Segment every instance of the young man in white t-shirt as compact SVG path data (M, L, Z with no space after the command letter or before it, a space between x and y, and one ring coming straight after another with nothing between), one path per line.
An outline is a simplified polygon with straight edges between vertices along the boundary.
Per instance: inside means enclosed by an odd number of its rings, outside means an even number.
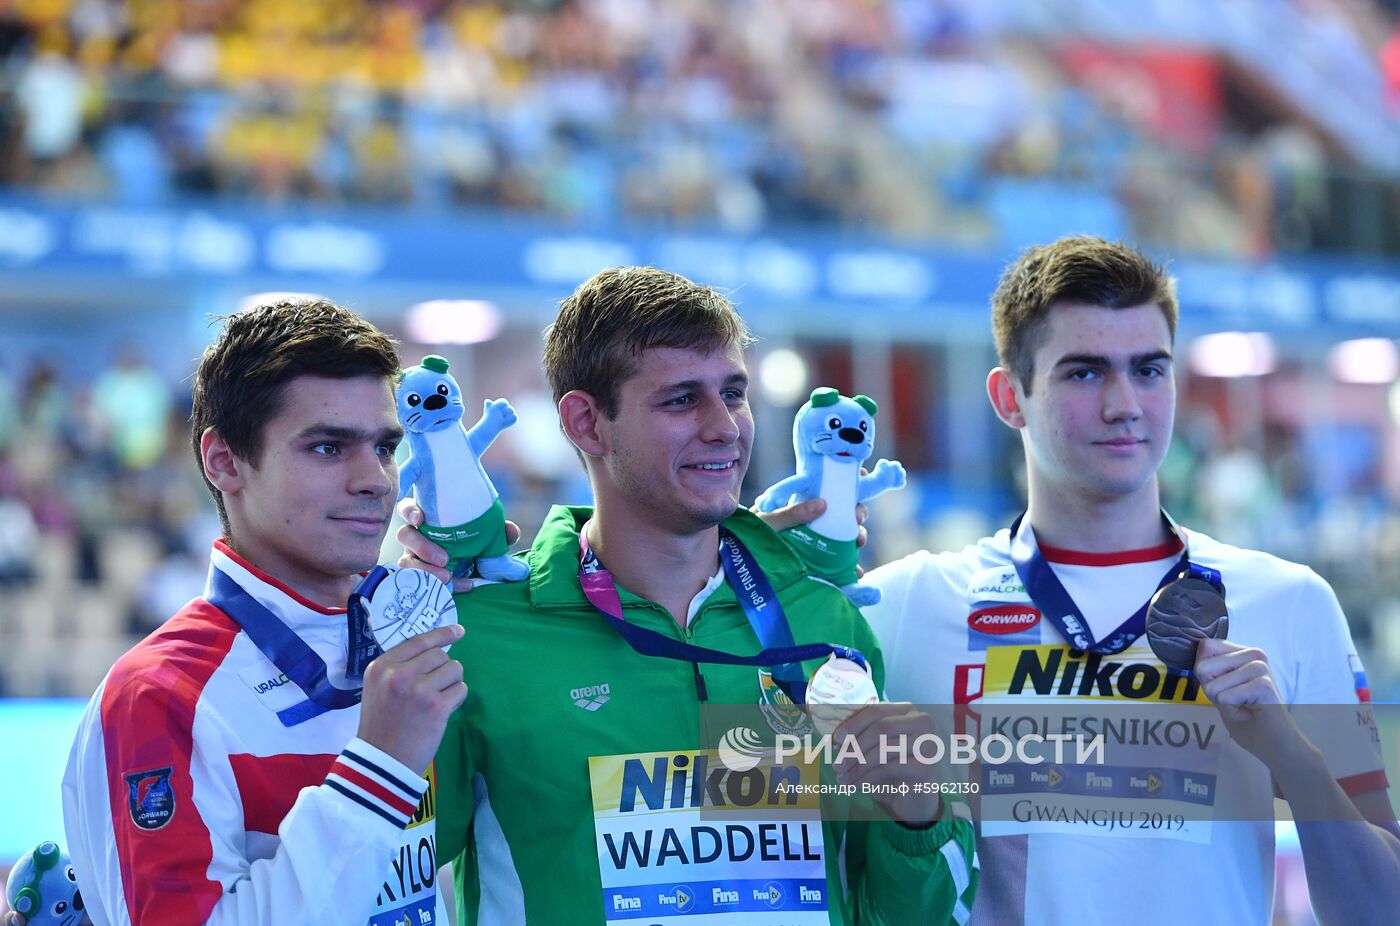
M958 553L919 553L875 570L864 578L884 591L882 603L864 610L887 652L889 696L929 704L954 704L962 732L986 733L990 715L1010 709L1063 717L1071 711L1117 730L1115 746L1152 761L1076 767L980 769L982 883L972 922L986 924L1269 923L1274 872L1271 786L1296 815L1313 905L1322 922L1392 922L1400 905L1400 831L1390 806L1362 669L1331 588L1308 568L1177 529L1161 512L1156 474L1170 441L1176 396L1172 365L1177 308L1172 278L1134 249L1081 236L1031 250L1005 271L992 303L1000 365L988 375L987 390L996 415L1022 435L1029 481L1029 509L1016 525ZM1229 609L1228 638L1201 642L1191 676L1169 672L1141 636L1146 603L1166 577L1187 569L1223 584ZM1176 741L1164 742L1154 718L1176 717L1185 712ZM1279 705L1363 705L1356 709L1269 709ZM1134 726L1113 725L1114 710L1132 713ZM1113 798L1094 801L1099 786Z

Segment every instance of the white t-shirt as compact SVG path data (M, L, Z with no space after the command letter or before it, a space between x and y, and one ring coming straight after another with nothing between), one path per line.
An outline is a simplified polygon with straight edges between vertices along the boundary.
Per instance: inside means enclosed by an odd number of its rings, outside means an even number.
M1216 712L1193 682L1170 676L1141 638L1122 653L1103 657L1077 652L1031 602L1012 563L1006 530L958 553L917 553L866 574L864 581L882 588L883 601L862 610L882 643L889 698L933 705L962 705L959 732L985 733L983 717L1007 710L1106 717L1123 708L1137 716L1188 717L1181 729L1194 731L1193 740L1175 752L1178 768L1111 766L1095 780L1126 796L1122 807L1166 807L1168 790L1189 802L1202 780L1211 783L1202 802L1222 818L1186 824L1177 832L1134 824L1107 829L1101 816L1022 816L1005 811L1015 797L1024 808L1076 806L1059 782L1033 787L1004 767L995 783L987 765L973 772L984 785L978 847L983 873L971 923L997 926L1175 924L1187 919L1202 923L1267 924L1271 916L1274 864L1271 779L1266 766L1229 741ZM1263 649L1282 697L1289 704L1353 705L1369 698L1344 616L1330 587L1310 569L1259 552L1232 547L1192 531L1187 540L1191 561L1220 571L1227 590L1230 641ZM1055 573L1080 608L1095 637L1101 640L1148 599L1180 550L1171 545L1107 557L1042 550ZM1325 754L1344 789L1353 794L1387 786L1364 709L1346 712L1347 725L1333 724ZM1014 793L997 805L987 785L1015 781ZM1258 818L1215 808L1265 807ZM1324 735L1299 721L1315 742Z

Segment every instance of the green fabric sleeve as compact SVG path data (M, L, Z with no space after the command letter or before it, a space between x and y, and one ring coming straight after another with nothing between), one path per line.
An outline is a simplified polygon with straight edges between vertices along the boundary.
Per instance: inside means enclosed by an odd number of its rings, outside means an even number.
M439 865L452 863L457 909L457 922L462 926L473 923L479 906L480 894L479 872L471 832L474 803L473 782L475 771L468 731L468 721L462 707L450 717L435 759L438 794L437 840Z
M474 802L472 787L474 770L467 733L467 725L463 712L460 708L450 717L434 762L437 779L437 834L438 858L444 862L454 860L466 846L471 825Z
M952 804L946 804L944 817L926 830L911 830L892 821L852 822L847 834L847 872L855 923L864 926L880 924L964 924L968 921L979 878L972 825L964 818L952 814Z

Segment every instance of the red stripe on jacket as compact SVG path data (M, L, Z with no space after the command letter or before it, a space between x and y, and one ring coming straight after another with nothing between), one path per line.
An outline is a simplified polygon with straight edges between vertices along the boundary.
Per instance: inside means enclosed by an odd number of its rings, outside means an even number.
M331 769L332 773L358 786L407 818L412 818L417 806L359 771L348 766L343 762L336 762Z
M330 754L282 754L270 756L256 756L248 754L229 754L229 759L244 811L244 826L247 831L275 835L303 789L323 782L337 756Z
M101 717L111 813L125 901L132 925L205 922L222 893L222 885L207 875L214 854L209 832L194 801L190 766L195 708L203 690L234 642L239 627L225 614L203 600L194 601L116 662L103 690ZM174 795L174 813L157 829L142 829L134 823L125 775L170 767L169 781Z
M1388 778L1383 768L1338 779L1339 784L1347 795L1353 796L1375 790L1383 789L1388 787Z

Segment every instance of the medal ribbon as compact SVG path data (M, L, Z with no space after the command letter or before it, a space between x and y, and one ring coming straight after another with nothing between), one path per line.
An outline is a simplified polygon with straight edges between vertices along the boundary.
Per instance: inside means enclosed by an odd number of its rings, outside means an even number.
M346 676L348 680L362 680L365 670L369 663L384 651L370 631L370 603L374 592L382 581L390 575L389 569L382 565L377 565L359 582L349 598L347 610L347 621L348 627Z
M579 581L585 596L636 653L688 662L771 667L774 680L796 704L805 704L806 682L799 663L813 659L824 659L833 653L865 667L867 661L857 649L836 644L819 643L796 645L785 614L773 588L751 553L728 529L720 526L721 560L725 575L761 646L761 652L751 656L740 656L691 644L626 621L615 581L588 546L585 527L579 531L580 557Z
M258 649L310 699L277 712L278 719L287 727L292 727L329 711L342 709L360 703L362 689L340 689L329 682L325 661L277 616L245 590L234 579L212 565L204 598L235 621Z
M1011 555L1016 571L1034 604L1075 649L1107 655L1122 652L1145 632L1146 617L1151 597L1102 641L1096 640L1082 612L1064 587L1039 549L1031 527L1021 530L1024 513L1011 525ZM1169 569L1158 584L1157 591L1173 582L1189 575L1206 581L1224 595L1225 591L1221 575L1218 570L1191 563L1185 537L1164 510L1161 517L1182 546L1181 556Z

